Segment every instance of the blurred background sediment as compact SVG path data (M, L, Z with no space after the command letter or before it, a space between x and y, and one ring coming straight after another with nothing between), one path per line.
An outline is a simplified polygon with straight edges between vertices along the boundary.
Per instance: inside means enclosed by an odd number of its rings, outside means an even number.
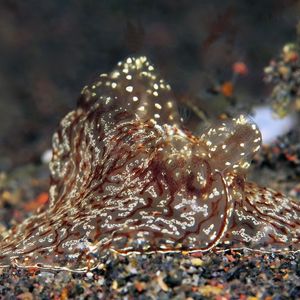
M74 108L82 87L93 80L99 73L107 72L120 60L129 55L147 55L157 66L162 74L171 85L178 100L182 102L189 101L209 116L222 111L224 104L218 102L216 94L212 91L232 78L232 65L240 60L245 63L248 69L247 75L240 78L235 87L235 101L245 103L251 106L262 101L271 89L263 83L263 69L273 57L277 55L285 43L296 38L296 26L300 11L300 2L293 0L235 1L206 0L196 1L179 0L149 1L135 0L131 1L113 0L108 1L88 0L64 1L57 0L47 1L29 0L25 1L9 0L1 0L0 5L0 170L8 170L18 165L38 161L45 150L51 148L51 137L61 118L69 111Z

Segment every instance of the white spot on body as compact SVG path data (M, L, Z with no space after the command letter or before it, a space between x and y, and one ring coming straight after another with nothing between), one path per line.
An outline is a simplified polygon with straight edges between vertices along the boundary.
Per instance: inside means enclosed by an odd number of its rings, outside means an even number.
M126 91L131 93L133 90L133 86L127 86L126 89Z
M162 107L159 103L155 103L155 107L158 109L162 109Z

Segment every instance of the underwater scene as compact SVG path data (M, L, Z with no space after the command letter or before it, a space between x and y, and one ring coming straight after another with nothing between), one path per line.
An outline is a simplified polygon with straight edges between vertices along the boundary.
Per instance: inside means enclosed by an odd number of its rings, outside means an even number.
M300 2L295 0L253 1L120 1L25 1L6 0L0 3L0 200L0 299L182 299L251 300L300 299Z

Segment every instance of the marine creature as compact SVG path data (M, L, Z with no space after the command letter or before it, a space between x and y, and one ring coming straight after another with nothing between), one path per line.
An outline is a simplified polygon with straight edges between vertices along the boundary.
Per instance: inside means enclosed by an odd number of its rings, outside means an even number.
M226 120L205 129L199 136L195 136L182 126L170 87L157 73L146 57L129 57L108 74L102 74L92 85L84 87L76 109L65 115L53 137L53 158L50 164L51 180L49 205L39 212L7 232L0 242L0 266L33 267L82 271L96 267L101 259L112 250L120 254L182 251L191 252L234 247L245 247L264 251L289 250L297 251L299 247L300 231L300 204L268 188L261 188L244 180L254 154L260 149L261 139L259 128L247 117L242 115L231 120Z

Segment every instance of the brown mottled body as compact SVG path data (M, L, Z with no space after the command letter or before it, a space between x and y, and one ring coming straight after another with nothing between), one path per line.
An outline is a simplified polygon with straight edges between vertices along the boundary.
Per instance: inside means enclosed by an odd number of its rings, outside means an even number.
M108 75L104 74L92 85L83 89L77 109L71 112L62 120L59 128L53 137L53 157L50 167L51 174L50 203L48 208L7 232L0 245L0 265L14 264L21 267L36 266L44 268L62 268L79 271L95 267L101 258L111 249L121 253L163 251L206 251L215 247L222 242L234 241L237 245L260 249L271 250L270 243L277 249L291 247L298 249L300 205L273 191L245 182L245 175L254 154L260 147L260 133L255 124L244 116L218 124L205 131L197 138L181 126L169 85L159 78L153 67L145 57L127 59Z

